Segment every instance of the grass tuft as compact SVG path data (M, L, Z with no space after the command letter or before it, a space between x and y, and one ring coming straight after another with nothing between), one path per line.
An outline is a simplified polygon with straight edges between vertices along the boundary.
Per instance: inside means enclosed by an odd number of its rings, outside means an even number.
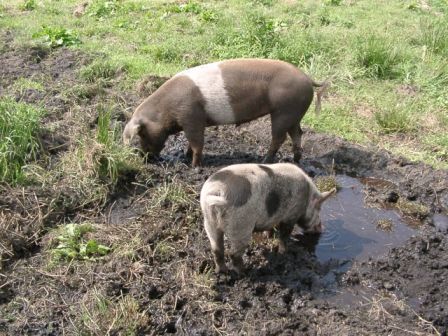
M342 0L324 0L324 3L327 5L336 6L340 6L342 2Z
M395 43L392 42L378 36L372 35L364 36L357 39L355 48L355 55L358 65L365 69L366 75L369 77L381 79L390 79L397 78L399 74L397 66L402 61L402 57Z
M420 37L417 42L425 46L432 51L444 55L448 55L448 21L443 17L439 18L425 18L420 21Z
M9 98L4 98L0 100L0 182L21 183L25 180L23 172L23 166L32 161L36 160L41 148L38 138L38 134L40 129L39 122L43 114L42 110L30 105L22 103L18 103Z
M136 299L130 296L121 296L116 300L112 300L95 288L87 292L80 305L80 309L75 309L77 334L82 335L106 335L110 334L129 335L137 335L139 329L147 325L149 321L146 311L141 312L139 304Z
M287 28L285 23L280 20L276 20L259 13L251 13L246 17L240 30L226 31L219 31L214 43L213 52L219 59L243 57L255 57L270 58L275 50L280 48L281 41L280 36L280 30Z
M169 209L171 213L178 211L182 211L191 207L195 206L194 198L195 194L194 190L189 186L180 181L175 177L171 182L165 181L157 189L153 196L153 200L152 207Z
M118 74L126 70L125 66L118 65L113 63L109 61L102 60L98 60L85 67L81 69L80 74L81 78L87 82L92 83L96 82L100 79L106 80L110 80L114 78Z
M130 148L121 144L121 129L113 125L112 112L110 108L104 107L99 107L99 112L97 128L93 135L89 134L83 138L79 139L77 145L63 155L56 170L59 172L54 183L60 184L65 196L64 200L67 206L73 207L84 206L88 204L103 204L106 200L109 193L113 191L118 182L120 177L141 167L141 160L138 155Z
M87 10L87 14L101 20L108 17L112 16L116 13L120 6L120 2L116 0L95 0L88 6Z
M388 219L379 219L377 222L377 226L376 224L377 229L379 229L386 232L392 232L393 230L394 229L392 220Z
M339 189L339 185L336 180L335 176L320 176L316 178L314 182L315 182L316 186L320 192L325 192L330 191L334 189Z
M19 5L19 9L21 9L23 11L31 11L36 9L37 8L37 4L36 0L25 0L24 2Z
M402 106L398 105L396 106L392 106L380 109L373 114L377 123L386 134L391 133L407 133L411 132L415 130L417 124L411 110L410 111L411 106L407 105Z
M428 207L420 203L414 201L410 201L402 197L400 197L396 205L399 210L405 215L413 217L421 220L425 218L429 215L430 211Z

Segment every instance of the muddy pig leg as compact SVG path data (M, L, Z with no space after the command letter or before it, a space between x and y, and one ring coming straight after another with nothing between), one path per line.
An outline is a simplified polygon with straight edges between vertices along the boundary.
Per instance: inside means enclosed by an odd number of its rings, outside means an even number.
M300 124L298 125L294 124L288 131L289 136L290 136L292 141L293 147L294 162L298 163L300 160L302 156L302 152L301 139L303 132L300 126Z
M232 269L238 273L238 274L242 273L244 269L243 260L243 255L251 240L251 235L250 235L243 238L239 238L238 240L231 240L232 249L230 257L232 262Z
M270 147L262 163L273 163L275 158L276 153L285 140L287 131L291 125L289 122L290 121L281 114L277 115L272 114L271 119L271 123L272 123L271 127L272 139Z
M225 266L224 253L224 235L223 231L217 228L212 225L205 219L204 225L207 235L210 241L211 247L214 257L215 264L216 268L215 269L216 273L224 273L228 271L226 264Z
M204 127L194 128L184 129L185 135L189 143L189 148L191 148L192 156L192 167L199 167L202 163L202 155L204 140ZM188 151L187 154L188 156Z
M282 254L286 252L286 246L294 227L294 223L289 223L281 222L278 227L279 231L279 246L278 251L281 255Z
M193 151L190 145L189 144L186 152L186 156L188 159L192 159L193 155Z

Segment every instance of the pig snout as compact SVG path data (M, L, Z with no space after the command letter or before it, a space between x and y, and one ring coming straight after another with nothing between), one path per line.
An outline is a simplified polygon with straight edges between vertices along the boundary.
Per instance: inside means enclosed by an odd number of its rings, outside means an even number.
M317 225L316 225L305 231L308 233L313 233L320 234L324 231L324 227L321 221L319 221Z

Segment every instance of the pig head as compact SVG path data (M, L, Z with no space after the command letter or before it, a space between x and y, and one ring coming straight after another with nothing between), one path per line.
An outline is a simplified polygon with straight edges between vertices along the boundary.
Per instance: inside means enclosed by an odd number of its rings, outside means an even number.
M230 254L233 267L238 273L242 268L242 256L252 237L253 231L267 231L277 226L279 233L279 252L285 252L286 243L296 223L306 232L322 232L323 228L319 214L322 203L336 191L335 189L329 192L320 193L310 178L296 165L287 163L280 163L271 165L253 164L240 164L229 166L215 173L205 182L201 191L200 200L201 207L204 218L204 224L215 259L217 273L227 271L224 261L224 235L230 240L232 250Z
M317 95L316 109L320 108L321 94L328 84L315 82L301 71L289 63L275 60L255 59L236 59L207 64L192 68L179 73L166 82L140 105L136 109L123 134L124 143L129 144L135 135L139 135L143 151L157 155L161 151L168 136L183 130L189 144L187 154L192 155L192 166L201 165L204 142L204 131L206 127L214 125L234 124L238 125L258 118L267 114L271 115L272 142L264 161L268 163L273 161L276 153L286 138L287 133L291 137L293 145L294 161L301 159L301 134L300 122L312 102L315 86L322 86Z

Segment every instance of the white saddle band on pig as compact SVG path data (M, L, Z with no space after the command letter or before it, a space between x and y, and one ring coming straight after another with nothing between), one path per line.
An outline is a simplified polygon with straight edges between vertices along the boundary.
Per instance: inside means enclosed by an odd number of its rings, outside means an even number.
M199 89L205 101L205 109L208 116L218 124L232 124L236 122L235 114L231 105L229 96L226 90L224 81L221 69L219 65L222 62L217 62L199 66L181 72L176 76L186 76L192 80Z

